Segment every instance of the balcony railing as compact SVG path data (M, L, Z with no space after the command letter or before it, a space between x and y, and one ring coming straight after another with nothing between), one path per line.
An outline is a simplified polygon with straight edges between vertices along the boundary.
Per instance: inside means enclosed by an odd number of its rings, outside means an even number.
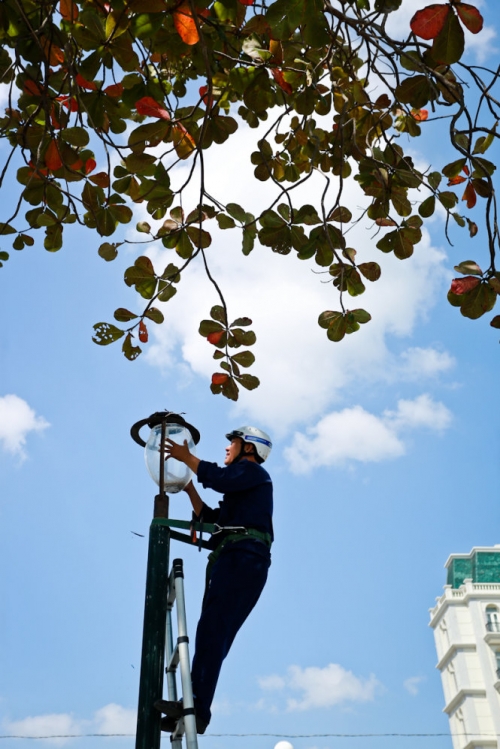
M496 632L500 633L500 622L496 621L487 621L486 624L486 628L488 632Z

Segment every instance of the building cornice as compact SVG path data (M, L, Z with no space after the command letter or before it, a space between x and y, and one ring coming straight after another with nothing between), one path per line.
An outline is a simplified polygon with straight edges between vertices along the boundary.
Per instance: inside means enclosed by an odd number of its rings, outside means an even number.
M486 698L487 695L486 690L482 689L466 688L460 690L454 697L445 707L443 710L449 716L458 708L465 698L469 696L476 697L482 697Z
M468 651L475 652L477 648L476 644L471 642L472 643L466 643L452 644L444 654L437 664L436 663L436 668L441 671L447 664L450 659L458 652L467 650Z
M443 612L448 606L461 605L465 605L471 600L477 598L484 600L487 598L492 600L500 600L500 583L474 583L470 580L466 580L464 584L457 589L455 589L448 585L444 586L444 592L442 596L436 599L437 601L436 606L429 610L431 619L428 625L434 628Z

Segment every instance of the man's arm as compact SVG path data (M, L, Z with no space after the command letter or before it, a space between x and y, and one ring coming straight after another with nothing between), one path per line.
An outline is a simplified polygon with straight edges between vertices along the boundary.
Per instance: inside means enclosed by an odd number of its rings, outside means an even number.
M198 518L204 506L204 504L197 490L192 481L190 481L184 489L184 490L188 495L192 505L195 514Z

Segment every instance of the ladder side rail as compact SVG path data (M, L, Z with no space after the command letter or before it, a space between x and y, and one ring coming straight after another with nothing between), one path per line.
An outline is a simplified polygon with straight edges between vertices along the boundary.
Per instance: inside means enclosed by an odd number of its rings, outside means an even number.
M187 629L186 610L185 605L183 563L182 559L174 559L173 568L177 607L177 620L179 659L184 709L184 725L187 749L198 749L196 721L194 710L194 704L191 675Z
M173 636L172 617L172 606L169 604L167 611L166 630L166 675L168 699L176 702L178 698L177 693L176 675L177 661L173 658L174 654Z

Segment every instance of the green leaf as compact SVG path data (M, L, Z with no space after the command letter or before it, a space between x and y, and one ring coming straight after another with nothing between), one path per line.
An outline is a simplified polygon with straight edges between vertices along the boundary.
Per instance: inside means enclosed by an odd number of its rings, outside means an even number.
M211 318L221 323L225 326L227 326L227 318L225 310L221 305L216 305L211 308L210 313Z
M150 307L145 313L145 317L146 317L156 323L159 324L163 323L164 319L163 313L158 309L154 307Z
M252 331L244 331L239 328L231 329L231 335L239 345L248 346L253 345L256 341L256 334Z
M186 230L181 230L177 235L177 241L175 247L177 254L183 259L188 259L192 256L194 248L189 235Z
M216 217L220 230L221 229L235 228L236 224L233 218L223 213L219 213Z
M117 248L120 245L117 243L102 243L98 250L98 255L108 262L113 260L117 257L118 253Z
M124 308L118 308L114 313L114 317L117 321L122 322L127 322L131 320L135 319L139 316L135 314Z
M92 340L99 345L108 345L119 339L124 335L124 331L111 324L104 322L100 322L93 326L95 333Z
M496 292L486 283L481 283L463 295L463 299L461 307L461 314L471 319L477 319L487 312L491 311L496 301Z
M438 194L438 198L441 203L446 209L450 210L455 207L458 202L458 198L456 194L450 191L443 191Z
M151 228L150 224L144 221L142 221L137 223L136 228L137 232L144 233L151 233Z
M133 335L129 332L126 336L122 346L122 350L125 357L129 360L134 360L138 357L141 352L141 348L132 344Z
M433 215L435 208L435 196L431 195L425 200L421 204L418 209L419 213L423 218L427 218Z
M351 313L354 317L356 321L361 324L364 324L368 322L372 319L369 313L363 309L359 309L351 310Z
M500 315L496 315L491 321L490 324L493 328L500 329Z
M177 293L177 289L170 283L163 286L161 285L165 283L161 281L159 283L159 288L161 290L158 296L158 301L163 302L167 302Z
M246 218L246 213L242 207L235 203L228 203L226 206L226 210L228 214L238 221L242 223L246 223L247 219Z
M3 236L11 234L16 233L16 229L8 224L0 222L0 236L4 235Z
M363 263L357 266L362 275L370 281L374 282L380 278L381 274L381 270L379 265L375 262L366 262L368 263Z
M257 388L260 384L260 380L253 375L247 374L243 374L243 375L236 377L237 382L241 385L248 390L253 390Z
M330 213L327 219L329 221L335 221L341 223L349 223L352 219L352 215L351 211L347 208L342 206L338 206L335 210Z
M432 93L430 82L425 75L417 75L406 79L396 88L396 97L403 103L407 103L417 109L422 109L431 97Z
M252 320L250 318L246 317L241 317L243 318L238 318L232 322L230 326L231 328L237 326L247 326L252 324Z
M450 179L459 175L462 171L467 162L467 158L462 158L445 166L442 170L443 174Z
M464 31L455 13L451 9L447 16L443 28L434 40L431 50L431 55L437 62L445 64L453 64L459 61L464 51L465 43Z
M243 351L231 356L231 360L235 362L239 365L244 367L248 367L252 365L255 361L255 357L253 353L249 351Z
M199 225L197 226L192 225L187 227L186 231L194 246L198 248L206 248L210 246L212 240L210 235L207 231L200 229Z
M203 320L200 324L199 328L199 332L203 337L207 337L211 333L223 331L226 328L222 324L213 320Z

